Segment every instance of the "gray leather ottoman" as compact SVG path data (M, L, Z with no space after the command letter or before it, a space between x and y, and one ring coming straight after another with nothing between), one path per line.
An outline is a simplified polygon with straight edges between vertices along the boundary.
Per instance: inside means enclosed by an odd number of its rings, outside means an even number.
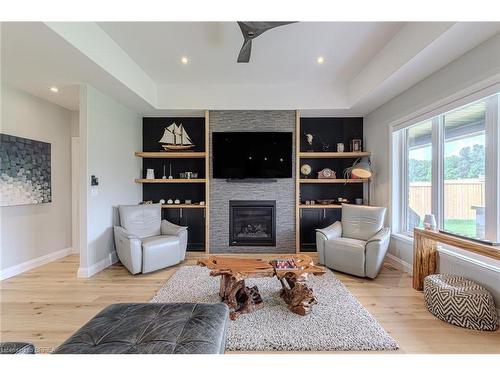
M148 303L128 304L114 304L107 307L99 313L54 351L55 354L127 354L207 354L224 353L226 328L228 320L228 306L222 303L214 304L198 304L184 303L162 304Z

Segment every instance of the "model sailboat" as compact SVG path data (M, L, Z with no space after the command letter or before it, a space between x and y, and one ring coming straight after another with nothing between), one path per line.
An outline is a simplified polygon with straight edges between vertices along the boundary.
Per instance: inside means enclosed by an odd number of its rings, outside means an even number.
M194 147L193 143L182 124L178 125L175 122L166 128L162 137L158 142L163 144L162 146L165 150L169 151L187 150Z

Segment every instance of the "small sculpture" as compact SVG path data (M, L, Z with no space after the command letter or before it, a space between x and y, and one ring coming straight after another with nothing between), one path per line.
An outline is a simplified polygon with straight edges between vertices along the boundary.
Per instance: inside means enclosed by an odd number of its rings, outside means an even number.
M306 141L310 146L312 146L314 138L314 135L309 133L305 133Z

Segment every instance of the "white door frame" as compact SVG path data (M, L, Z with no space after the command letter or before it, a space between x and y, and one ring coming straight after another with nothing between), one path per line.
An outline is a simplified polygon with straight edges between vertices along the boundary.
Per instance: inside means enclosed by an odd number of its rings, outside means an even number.
M80 137L71 137L71 181L72 203L72 253L80 253L80 211L79 207L80 193L79 184L80 174L80 163L79 159L80 149Z

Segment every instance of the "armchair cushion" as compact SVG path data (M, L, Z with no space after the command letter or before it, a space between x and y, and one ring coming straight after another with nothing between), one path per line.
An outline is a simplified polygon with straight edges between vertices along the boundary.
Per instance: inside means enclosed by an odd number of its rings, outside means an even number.
M142 260L142 272L145 273L177 264L181 261L180 256L180 239L176 236L154 236L142 240L143 255Z
M369 239L382 229L384 222L386 207L362 206L346 204L342 204L342 237L352 238L365 241Z
M135 236L140 239L153 236L157 236L161 234L161 204L146 204L142 205L131 205L119 206L119 213L121 226L131 235Z
M335 238L337 239L332 239L325 242L325 264L336 270L362 277L365 277L365 247L366 243L365 241L349 238Z

